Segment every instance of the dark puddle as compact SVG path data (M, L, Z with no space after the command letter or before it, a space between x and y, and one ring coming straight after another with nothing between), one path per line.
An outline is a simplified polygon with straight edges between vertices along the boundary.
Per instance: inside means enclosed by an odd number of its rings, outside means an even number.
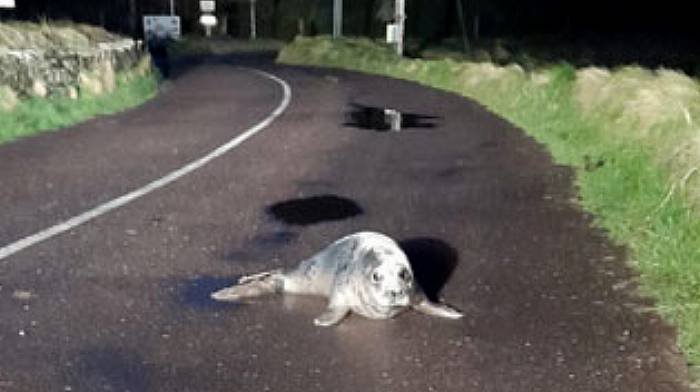
M334 195L322 195L305 198L295 199L284 201L274 204L267 208L267 212L276 219L290 225L310 225L328 221L335 221L347 219L361 214L364 212L362 208L352 200L342 197Z
M367 106L356 104L350 104L351 108L346 114L346 121L343 125L347 127L351 127L368 130L381 131L398 131L406 129L431 129L437 127L434 120L440 118L435 116L401 112L395 109Z
M239 305L229 302L215 301L209 296L214 292L234 284L238 281L238 277L226 278L205 276L187 280L182 283L178 290L179 298L185 306L199 310L217 310L228 309Z
M77 367L79 374L75 375L75 380L70 381L75 391L77 386L90 386L93 390L116 391L146 391L151 390L151 381L153 369L146 365L142 359L137 354L125 352L117 348L101 348L83 351L78 354Z
M453 273L458 263L458 253L452 246L445 242L438 239L430 238L415 238L399 241L399 245L406 254L413 269L416 281L423 290L428 298L434 301L438 300L441 291Z

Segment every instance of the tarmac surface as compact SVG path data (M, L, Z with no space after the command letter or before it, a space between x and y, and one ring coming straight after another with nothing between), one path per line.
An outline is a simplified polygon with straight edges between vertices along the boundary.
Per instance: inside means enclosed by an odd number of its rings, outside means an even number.
M239 65L256 67L286 80L292 88L292 104L274 123L231 151L195 171L120 208L0 260L0 391L488 391L499 392L686 391L687 367L675 347L675 331L646 309L652 302L635 294L633 275L625 266L625 253L591 225L593 220L576 205L571 169L553 164L545 149L518 130L467 99L407 82L346 72L274 65L269 56L240 55L208 59L177 68L158 96L144 105L120 114L97 118L70 128L0 146L0 247L50 227L146 184L198 158L265 119L284 99L281 85ZM291 267L344 235L363 230L381 231L399 240L427 291L466 312L464 319L453 321L407 312L391 320L375 321L352 315L335 328L318 328L311 322L326 306L322 297L268 296L243 305L212 302L210 292L233 283L239 276L278 267ZM384 108L403 113L401 131L393 131Z

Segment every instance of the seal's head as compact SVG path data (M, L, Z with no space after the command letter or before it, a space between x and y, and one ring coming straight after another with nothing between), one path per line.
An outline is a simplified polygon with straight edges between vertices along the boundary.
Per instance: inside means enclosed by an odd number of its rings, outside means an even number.
M368 261L364 272L369 283L367 293L372 299L374 303L381 307L390 308L407 307L410 303L411 297L414 291L414 282L413 273L406 255L398 248L388 248L375 248L369 251L366 256Z

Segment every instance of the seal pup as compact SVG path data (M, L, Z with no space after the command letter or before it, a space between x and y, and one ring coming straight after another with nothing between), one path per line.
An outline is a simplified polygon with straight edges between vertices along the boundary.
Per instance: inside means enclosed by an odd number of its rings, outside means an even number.
M430 301L417 285L407 257L396 242L388 236L374 232L359 232L339 239L312 257L303 261L294 269L286 273L279 269L242 277L236 285L211 293L213 299L221 301L237 301L247 298L273 293L280 293L318 295L327 297L329 301L327 309L314 320L314 324L320 326L330 326L338 323L352 311L363 316L374 319L388 319L409 308L428 315L452 319L458 319L464 315L446 304Z

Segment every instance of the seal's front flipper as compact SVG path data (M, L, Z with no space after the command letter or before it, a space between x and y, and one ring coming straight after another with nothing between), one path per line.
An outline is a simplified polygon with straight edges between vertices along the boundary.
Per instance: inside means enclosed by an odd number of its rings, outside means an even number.
M460 311L453 308L448 305L431 301L427 299L423 299L423 300L416 304L412 305L412 308L418 312L433 316L452 319L458 319L464 316Z
M343 307L339 306L331 307L329 306L326 311L313 320L316 326L331 326L336 324L340 322L350 311L349 307Z

